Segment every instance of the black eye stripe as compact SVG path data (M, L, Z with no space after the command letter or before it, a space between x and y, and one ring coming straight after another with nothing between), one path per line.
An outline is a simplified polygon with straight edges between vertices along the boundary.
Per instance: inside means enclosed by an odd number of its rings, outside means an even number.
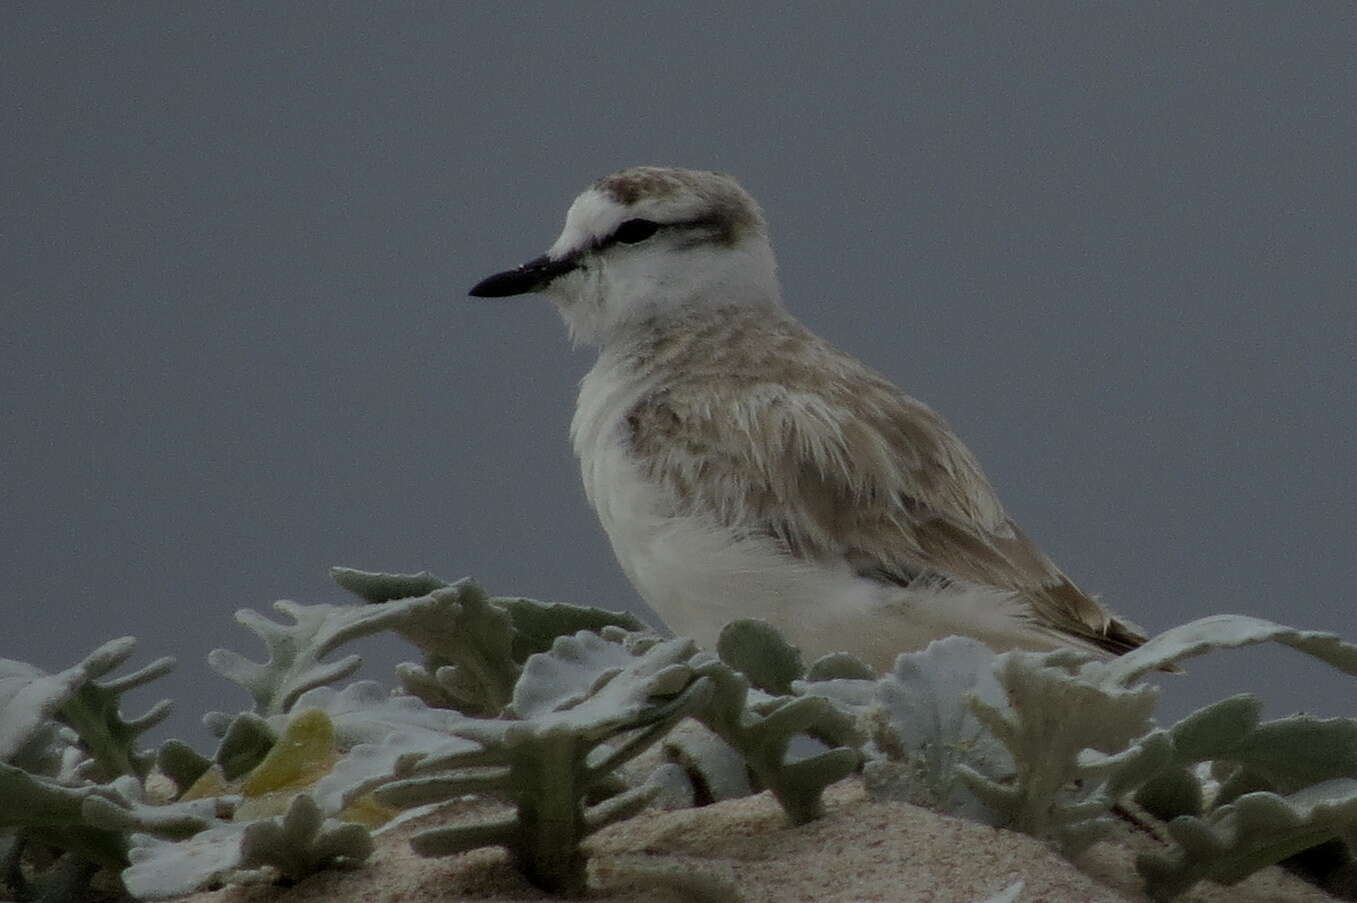
M643 241L654 235L660 227L658 223L644 219L637 218L625 221L619 225L610 238L611 241L627 244L635 244Z
M609 235L596 242L594 248L603 249L618 244L638 244L647 240L661 230L675 232L683 238L676 247L681 248L713 243L731 244L730 224L714 216L702 216L689 220L661 223L641 218L635 218L624 221Z

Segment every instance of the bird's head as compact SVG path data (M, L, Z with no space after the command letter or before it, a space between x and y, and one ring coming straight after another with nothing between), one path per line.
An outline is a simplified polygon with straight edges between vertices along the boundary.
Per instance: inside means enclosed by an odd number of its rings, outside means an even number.
M486 278L469 291L474 297L504 297L540 292L557 305L576 340L603 345L620 333L656 318L681 316L699 306L776 305L779 301L774 259L763 215L754 199L729 176L713 172L657 167L632 167L603 178L581 193L569 208L563 231L547 253L514 269Z

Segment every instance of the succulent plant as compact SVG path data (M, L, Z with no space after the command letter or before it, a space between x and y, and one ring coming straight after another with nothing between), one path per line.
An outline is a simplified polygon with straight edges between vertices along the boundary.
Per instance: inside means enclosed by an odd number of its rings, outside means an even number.
M899 655L893 670L861 691L858 703L871 732L875 754L863 773L869 794L878 799L894 799L932 808L992 825L1004 824L1005 817L986 804L963 775L962 766L989 780L1000 780L1014 773L1014 763L1004 744L982 724L972 707L979 702L992 708L1001 706L1005 694L994 674L995 653L979 641L965 637L950 637L933 643L921 652Z
M460 725L457 733L480 744L476 750L427 758L413 767L420 776L388 784L375 792L379 801L396 806L421 806L473 793L494 797L514 807L510 814L451 827L430 829L413 836L412 847L423 855L448 855L488 844L505 847L520 870L535 884L556 892L576 894L585 888L585 858L579 843L591 832L642 809L660 788L646 784L592 805L586 803L595 787L611 778L615 769L644 750L711 695L711 681L697 675L687 663L695 651L690 640L674 640L632 647L583 631L573 636L557 638L550 651L530 656L514 689L510 720L478 720Z
M5 880L15 894L40 899L73 898L98 868L125 865L129 841L124 833L89 823L84 814L84 802L97 797L120 798L141 784L153 758L135 747L139 736L170 713L169 701L161 701L136 719L124 720L118 708L119 695L169 672L174 660L163 658L120 678L106 677L129 659L135 650L135 639L126 637L106 643L69 668L52 675L24 662L0 659L0 797L7 804L0 808L0 839L4 839ZM26 848L43 847L59 851L51 866L35 877L22 869Z
M470 579L452 585L427 572L411 575L374 573L334 567L332 575L340 585L373 604L389 607L394 601L410 608L416 598L453 599L453 605L442 609L450 617L405 621L399 632L426 653L422 664L404 663L396 671L405 691L431 705L483 716L497 715L508 702L521 667L531 654L548 651L557 637L613 626L632 631L643 630L643 625L629 614L514 597L490 597Z
M1244 794L1229 803L1213 808L1205 817L1182 815L1169 822L1166 828L1178 847L1168 852L1140 854L1136 864L1146 882L1147 891L1154 900L1171 900L1200 880L1209 879L1221 884L1234 884L1261 868L1329 840L1350 836L1357 824L1357 780L1345 778L1321 782L1285 796L1263 790Z
M430 574L378 574L336 568L335 579L361 601L334 605L277 604L285 623L242 611L236 618L265 642L264 662L217 649L211 666L251 694L250 710L205 718L220 743L210 756L172 739L153 752L138 747L143 733L169 711L165 701L128 720L117 709L120 695L169 671L169 658L113 678L135 649L131 638L111 641L57 674L0 659L0 880L16 895L42 901L76 899L96 869L116 869L130 893L149 900L227 881L295 879L319 868L359 865L372 849L371 833L420 813L436 813L447 821L412 836L414 850L433 857L489 845L504 847L518 870L539 886L567 894L585 889L586 836L649 805L692 806L769 789L794 824L819 816L825 787L861 768L870 794L905 800L1029 833L1073 854L1104 833L1120 804L1163 819L1169 846L1137 860L1151 896L1168 901L1204 878L1228 884L1299 851L1345 846L1357 837L1357 719L1298 716L1262 722L1256 697L1232 696L1161 729L1151 719L1160 691L1143 681L1149 673L1211 650L1275 641L1357 674L1357 648L1335 637L1240 616L1216 616L1181 626L1110 662L1071 650L994 653L973 639L951 638L901 657L885 675L840 652L809 663L767 623L738 620L723 631L715 654L649 633L630 615L488 594L469 579L450 584ZM367 680L336 686L360 665L356 654L332 657L341 645L379 631L394 631L420 649L421 662L398 665L396 690ZM452 803L465 794L497 802L492 814ZM710 899L735 899L728 881L701 890ZM58 852L50 867L36 872L38 848ZM990 900L1016 901L1022 888L1014 884ZM655 884L684 882L656 873ZM642 767L643 751L661 751Z
M10 762L50 773L60 756L57 751L71 746L71 735L59 736L61 724L72 730L84 752L83 765L89 775L95 770L106 779L125 774L145 775L150 765L149 757L137 753L136 738L169 715L172 705L167 699L154 704L146 713L130 721L124 720L117 706L119 695L168 673L174 666L173 658L163 658L120 678L98 680L121 666L134 652L136 639L125 637L105 643L78 663L54 675L22 662L0 658L0 762Z
M742 757L758 789L768 788L795 825L821 816L823 789L854 772L863 760L858 747L862 739L852 715L822 695L795 692L792 685L804 675L799 653L765 622L744 620L733 622L723 630L718 643L721 659L705 653L694 660L696 672L714 685L710 701L693 714L695 719ZM797 756L793 743L801 737L817 740L822 747ZM778 696L750 686L755 678Z
M322 868L357 865L372 852L371 836L363 826L324 818L317 804L306 794L295 795L283 815L245 820L220 820L184 838L166 839L150 831L133 833L128 866L121 875L128 892L140 899L161 899L185 894L228 879L268 880L278 876L296 880ZM147 828L145 821L137 826Z

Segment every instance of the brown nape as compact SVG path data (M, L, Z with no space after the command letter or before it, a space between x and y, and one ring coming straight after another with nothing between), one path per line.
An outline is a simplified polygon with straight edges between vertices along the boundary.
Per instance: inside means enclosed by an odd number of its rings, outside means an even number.
M645 200L654 200L686 194L699 200L706 212L688 223L705 225L714 229L725 244L730 244L746 230L762 228L764 222L758 203L733 179L720 173L642 166L623 170L598 180L593 187L626 207Z
M629 206L644 198L658 198L671 195L686 186L686 180L681 179L677 172L654 167L633 167L599 179L594 185L597 189L606 193L620 204Z

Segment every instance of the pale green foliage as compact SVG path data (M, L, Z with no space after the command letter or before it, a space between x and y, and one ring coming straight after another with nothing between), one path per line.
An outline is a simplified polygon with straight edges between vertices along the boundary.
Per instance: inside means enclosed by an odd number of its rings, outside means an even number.
M352 683L340 690L330 687L320 687L309 691L298 699L293 711L312 709L325 712L334 727L338 746L344 749L367 743L380 743L393 733L416 734L426 737L431 744L443 740L469 719L458 712L430 707L416 697L393 694L376 681L366 680ZM268 720L271 726L280 730L287 720L285 716Z
M864 719L871 725L877 757L866 768L867 787L874 796L907 800L1049 840L1071 853L1083 849L1111 825L1107 815L1121 793L1161 767L1165 744L1148 733L1157 691L1145 685L1125 689L1082 678L1080 669L1094 657L1068 649L1049 653L1010 652L998 656L973 639L954 637L932 643L924 652L900 655L893 671L871 687L869 695L857 690ZM1144 735L1144 744L1130 747L1131 740Z
M429 829L412 838L413 849L424 855L448 855L484 845L505 846L521 871L537 885L559 892L578 893L585 887L585 857L578 844L589 834L644 807L659 788L644 785L591 806L585 803L594 787L612 778L615 769L641 752L708 697L712 687L686 664L695 652L690 640L671 640L631 648L587 632L557 639L549 651L528 658L508 712L516 720L479 720L461 725L458 733L479 743L479 749L462 754L428 757L413 768L423 776L389 784L376 792L378 800L397 806L420 806L472 793L492 796L512 805L512 813L454 827Z
M785 640L772 625L765 621L753 619L743 619L729 623L718 637L717 652L721 660L743 674L753 686L769 694L786 695L790 693L793 682L802 678L805 672L800 651Z
M975 794L1002 818L1000 823L1033 836L1052 839L1069 852L1076 852L1094 841L1109 826L1104 817L1118 794L1098 789L1104 776L1129 768L1142 768L1142 757L1160 755L1160 746L1141 746L1119 758L1110 758L1126 750L1131 740L1147 732L1158 691L1144 684L1131 688L1109 686L1082 679L1079 668L1092 660L1091 654L1062 650L1050 653L1009 652L995 658L994 673L1007 699L997 705L972 697L972 707L978 719L1007 750L1016 770L1010 780L1001 782L962 763L956 766ZM1104 755L1091 760L1083 755L1087 749Z
M215 763L221 767L224 777L228 780L233 780L253 770L266 756L276 742L277 733L264 718L252 712L242 712L229 721L214 757Z
M171 840L186 839L230 816L240 798L232 796L207 798L169 803L147 803L141 784L124 779L111 785L118 793L90 793L81 800L81 812L86 823L94 827L119 832L140 832Z
M1260 702L1248 694L1228 698L1188 716L1166 733L1170 748L1170 764L1135 791L1136 802L1168 821L1167 830L1180 846L1168 852L1143 854L1136 862L1152 894L1166 900L1204 878L1231 884L1261 867L1328 840L1351 835L1357 827L1357 720L1300 715L1259 723ZM1206 762L1222 779L1214 793L1206 794L1195 776Z
M383 603L384 608L401 599L408 606L423 607L409 599L455 597L456 607L442 609L438 618L403 621L395 629L426 653L422 664L404 663L396 670L406 692L435 707L455 709L472 715L493 716L507 704L521 666L531 654L548 651L556 638L584 630L599 631L610 625L637 632L644 626L631 615L599 609L541 602L519 597L490 597L469 579L450 584L427 572L412 575L371 573L334 567L331 575L342 586L371 603Z
M1256 698L1233 696L1160 730L1150 720L1158 691L1142 681L1151 671L1212 650L1276 641L1357 674L1357 649L1335 637L1233 615L1209 618L1165 632L1136 651L1109 662L1074 651L993 653L973 640L954 638L901 657L885 676L842 653L803 666L799 652L763 622L735 622L723 634L716 655L646 633L630 615L489 595L469 580L449 584L430 574L388 575L336 569L335 578L365 601L344 605L277 604L289 624L244 611L237 616L269 649L264 662L217 649L212 666L251 693L253 710L206 719L221 741L211 757L171 740L155 754L137 748L137 737L169 710L166 702L129 721L118 712L119 695L168 671L166 658L119 679L107 677L132 654L131 639L112 641L66 671L51 675L23 663L0 660L0 863L12 892L40 899L74 899L97 867L119 868L129 890L146 898L197 889L217 881L299 877L318 868L359 862L372 847L368 830L341 817L376 825L393 813L373 800L419 813L468 794L503 802L496 814L423 831L411 843L423 855L443 855L486 845L503 846L521 872L542 887L572 893L585 888L585 837L658 801L667 806L698 804L769 789L794 823L817 817L824 788L864 764L869 790L1031 833L1070 853L1083 848L1107 826L1114 806L1132 798L1164 819L1176 846L1138 860L1152 895L1167 900L1204 878L1227 883L1320 842L1357 837L1357 721L1300 716L1260 723ZM417 645L424 658L397 669L403 693L366 681L331 687L359 667L355 654L329 659L342 644L387 629ZM26 849L59 850L54 867L35 881ZM643 768L636 757L658 743L661 760ZM153 760L176 787L147 772ZM1021 890L1011 887L993 899L1012 900Z
M175 841L164 840L149 834L134 834L130 863L121 876L128 892L139 899L158 899L190 893L213 884L243 878L238 873L240 862L240 838L247 824L222 821L183 840Z
M245 826L240 846L241 856L239 868L250 869L271 866L280 874L297 878L334 864L353 865L366 858L373 851L369 832L361 826L324 818L317 804L306 793L296 796L284 816L252 821Z
M547 603L520 597L491 597L491 603L509 614L514 630L512 645L515 661L522 663L532 654L549 651L557 637L572 635L582 630L603 634L609 627L631 632L646 632L646 626L632 615L598 608L555 603Z
M1003 705L1004 693L994 673L995 654L979 641L965 637L950 637L930 644L924 651L899 655L892 671L870 686L869 695L860 697L878 754L867 764L864 775L869 794L876 798L898 799L990 824L1003 824L1007 819L986 804L963 775L962 767L990 781L1004 780L1014 773L1013 760L1002 743L980 722L973 705L981 704L994 708Z
M0 798L6 802L0 809L0 832L15 833L22 842L46 844L100 864L118 867L125 863L127 845L126 838L117 831L102 829L87 822L82 810L85 802L93 796L119 797L122 791L116 786L87 783L71 786L0 763Z
M447 587L449 583L427 571L411 574L368 572L342 567L332 567L330 571L331 578L341 587L369 603L378 604L402 599L426 596L439 589Z
M1326 663L1347 674L1357 675L1357 647L1331 633L1300 630L1258 618L1241 615L1216 615L1199 619L1168 630L1152 638L1139 648L1110 661L1099 663L1105 681L1125 685L1165 666L1178 664L1188 659L1208 652L1272 642L1288 646Z
M803 823L822 815L821 797L825 787L851 774L861 764L860 736L851 714L838 707L824 696L788 693L772 696L750 688L750 679L729 662L705 653L694 659L696 673L713 683L711 701L694 713L695 719L741 755L757 786L771 791L793 823ZM800 654L764 622L735 621L724 629L717 647L759 675L769 688L790 688L801 675ZM798 757L793 754L793 740L799 737L812 737L829 748Z
M758 792L759 786L743 755L719 736L694 719L677 726L665 739L663 749L666 764L651 777L664 786L663 796L657 798L656 803L663 808L681 808L745 797Z
M156 752L156 766L159 771L171 779L178 788L187 788L200 778L213 764L213 760L200 754L187 744L177 739L171 739L163 744Z
M172 707L168 700L162 700L136 719L124 720L118 708L118 696L172 670L175 660L165 657L123 677L99 681L124 663L135 650L135 639L125 637L103 644L83 660L55 675L21 662L0 658L0 759L47 775L60 768L61 750L70 744L57 729L60 723L74 730L87 761L85 768L92 775L95 768L106 780L124 774L146 775L150 757L138 755L135 746L137 737L167 717Z
M54 675L22 662L0 659L0 801L0 847L6 867L5 878L14 894L53 900L78 894L97 866L120 867L126 862L128 843L125 834L89 823L82 808L87 800L99 797L118 799L139 788L153 757L135 747L139 736L170 713L170 703L162 700L138 718L124 719L117 704L121 694L163 675L173 667L173 660L165 657L122 677L108 677L134 653L135 639L126 637L106 643L76 664ZM66 853L35 879L26 876L19 866L25 848L47 846Z
M453 757L474 755L483 748L477 742L452 734L394 729L379 742L359 744L349 749L330 771L307 790L326 813L339 813L365 794L396 779L413 773L416 765L425 760L442 761Z
M920 790L934 789L932 799L948 811L973 815L970 799L953 793L959 775L995 817L990 821L1050 840L1070 854L1080 850L1106 830L1111 807L1131 794L1150 811L1171 819L1167 829L1181 847L1162 854L1145 854L1138 863L1153 893L1166 900L1202 878L1229 883L1319 842L1351 836L1357 826L1351 796L1357 784L1357 720L1299 716L1258 724L1259 701L1248 695L1232 697L1190 715L1168 730L1156 730L1149 719L1159 691L1137 680L1154 670L1215 649L1278 641L1349 673L1357 673L1357 648L1330 634L1300 631L1253 617L1216 616L1166 631L1138 650L1108 662L1070 649L1044 654L1012 652L992 657L999 693L978 674L963 698L989 736L1005 746L1012 768L986 753L986 741L951 702L964 688L966 667L953 668L958 658L941 652L971 648L972 641L953 639L935 643L925 653L901 656L895 674L880 681L873 697L857 682L832 681L877 723L876 746L885 763L868 765L869 788L875 774L877 792L917 800ZM1196 774L1207 761L1223 778L1218 791L1209 797ZM907 672L913 677L904 683L895 676Z
M355 865L371 854L372 842L368 831L357 824L345 824L323 817L315 802L306 794L295 796L285 815L243 822L217 821L182 840L171 842L149 833L134 834L129 857L132 863L121 875L129 892L140 899L159 899L182 895L230 878L246 875L262 881L279 874L295 880L322 868L338 865Z
M1343 837L1357 827L1357 780L1346 778L1326 781L1286 795L1262 791L1244 794L1230 803L1212 809L1205 817L1180 816L1167 824L1168 831L1179 846L1171 851L1141 854L1136 861L1152 899L1169 901L1200 880L1209 879L1227 885L1240 881L1258 869L1336 837Z
M512 629L509 616L491 605L482 590L469 580L454 585L439 587L425 595L366 605L302 605L281 600L274 608L293 620L290 626L271 621L250 610L239 611L235 618L265 641L270 657L264 662L254 662L227 650L213 650L208 659L214 670L245 688L255 700L255 713L264 717L286 713L304 692L352 674L361 664L361 658L352 654L330 663L324 658L349 640L385 630L394 630L439 660L454 662L468 694L475 694L488 708L504 704L518 672L511 655ZM363 575L375 579L382 575Z
M693 713L693 721L674 731L663 747L668 764L656 777L664 786L664 806L685 800L705 804L769 789L794 824L820 816L823 789L853 772L861 762L860 735L853 714L823 695L806 688L800 651L786 642L770 624L756 620L737 620L723 629L718 642L719 657L704 653L692 659L697 672L711 682L713 691L708 702ZM837 664L854 674L867 667L844 655Z

